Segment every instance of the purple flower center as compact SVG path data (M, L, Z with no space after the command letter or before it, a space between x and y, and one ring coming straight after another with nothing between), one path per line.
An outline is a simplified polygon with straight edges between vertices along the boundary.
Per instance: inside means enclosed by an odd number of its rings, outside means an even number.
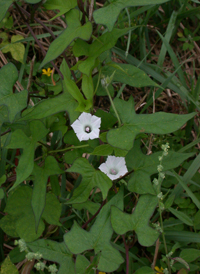
M110 174L115 175L119 172L115 169L110 169Z
M86 126L85 128L85 132L88 133L92 132L91 131L91 127L90 126Z

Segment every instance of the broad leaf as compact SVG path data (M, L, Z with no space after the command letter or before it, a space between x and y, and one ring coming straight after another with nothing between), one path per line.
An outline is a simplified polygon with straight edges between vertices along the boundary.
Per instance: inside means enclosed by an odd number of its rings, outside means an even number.
M140 268L134 273L137 274L148 274L146 273L151 274L156 274L154 273L156 272L149 267L145 266Z
M16 169L17 177L17 179L15 183L12 188L13 189L14 188L22 182L27 179L27 178L31 173L33 169L34 165L34 154L36 143L40 140L45 137L48 132L48 130L47 130L42 122L38 120L34 120L29 123L31 135L27 136L21 129L18 129L12 133L11 140L7 148L16 149L21 148L23 149L23 153L20 158L19 163Z
M10 52L12 56L15 60L20 62L23 63L23 61L25 50L25 45L24 47L23 43L15 43L18 41L23 39L25 38L21 35L13 35L11 38L11 43L8 43L2 50L3 54L4 53Z
M84 26L81 26L80 20L79 17L80 15L78 10L76 9L72 9L74 10L69 11L66 16L67 24L67 28L52 42L44 59L40 66L40 68L42 67L49 62L57 58L71 43L74 39L79 38L84 40L88 40L90 37L92 33L92 26L91 22L87 22Z
M0 220L0 226L8 235L16 237L17 236L23 239L28 242L34 241L36 239L40 236L45 228L44 221L40 220L37 233L36 234L35 227L35 220L34 215L31 204L32 194L32 189L27 186L20 186L9 195L7 203L5 210L8 214ZM46 197L46 202L44 212L42 216L49 224L57 225L58 223L61 212L61 206L54 194L48 193ZM11 225L12 231L10 228Z
M1 128L4 122L8 122L8 110L7 106L3 105L5 106L0 106L0 131L1 129Z
M43 0L26 0L24 1L30 4L35 4L41 2Z
M155 191L151 182L150 176L154 174L158 173L157 167L160 163L158 157L162 155L162 152L158 152L148 155L143 154L140 148L140 140L136 140L134 143L134 147L130 150L126 156L126 161L127 167L134 170L134 172L128 182L128 189L133 192L141 194L147 194L147 193L155 195ZM178 153L173 151L169 151L167 156L164 157L162 163L163 171L165 171L178 167L183 161L187 159L193 155L193 153Z
M126 8L127 7L136 6L151 5L156 4L160 4L170 1L168 0L150 0L152 1L146 0L126 0L120 1L122 0L116 0L107 6L99 9L93 13L93 15L94 19L97 24L102 24L107 26L109 30L110 31L111 31L122 9Z
M123 207L123 192L122 187L116 196L114 196L101 210L94 224L88 233L84 230L75 222L72 228L69 232L64 235L64 241L68 247L71 252L75 254L79 254L85 251L90 249L94 249L96 255L101 252L99 263L97 269L101 271L110 272L115 271L120 265L124 261L120 254L118 250L117 250L111 245L110 240L112 236L113 232L111 225L110 218L110 209L111 205L115 205L122 209Z
M24 90L19 93L13 93L13 86L17 80L18 78L18 72L16 68L12 63L9 63L2 68L1 67L0 74L0 84L1 82L0 89L0 105L5 105L8 107L9 115L9 119L11 123L14 119L17 113L18 113L27 106L27 99L28 91Z
M200 250L192 248L188 248L190 249L185 249L181 251L180 256L180 257L188 263L195 261L196 259L200 257Z
M173 132L177 130L196 114L192 113L184 115L172 114L163 112L159 112L152 114L136 114L134 108L134 102L132 97L130 97L129 101L125 101L117 98L114 101L115 106L121 119L123 126L119 128L110 130L107 135L108 143L115 147L118 147L122 149L130 150L133 146L133 142L137 134L146 132L147 133L161 134L165 134Z
M152 228L148 225L150 217L151 217L156 207L158 202L158 198L156 196L148 195L142 195L139 199L139 200L133 213L129 214L122 212L119 208L115 207L116 206L111 207L111 223L113 228L116 233L122 235L129 231L135 230L136 234L137 234L139 243L143 246L150 246L154 244L157 239L159 235L159 232Z
M54 241L41 239L34 242L28 244L28 247L34 252L38 252L42 254L44 259L49 261L56 262L60 265L59 270L56 274L66 274L66 271L71 274L75 274L75 268L72 256L73 256L64 243L64 242L59 243Z
M116 43L119 37L124 35L125 34L130 30L128 29L113 29L113 31L109 33L110 32L107 32L99 37L91 44L90 45L86 43L86 42L79 39L76 41L73 47L73 51L74 55L78 57L84 55L89 57L84 61L80 61L75 65L74 69L78 69L89 77L90 74L93 68L96 64L96 60L101 54L109 49L111 49Z
M114 74L113 78L112 79L113 82L118 82L126 84L135 87L154 86L159 86L153 81L152 81L150 77L146 75L146 73L142 70L136 67L129 64L124 64L116 63L112 62L103 67L102 72L102 74L109 77Z
M78 104L70 94L65 90L63 94L57 96L57 97L46 100L43 100L34 106L34 107L23 112L22 116L21 121L25 120L29 120L40 119L44 118L59 112L66 111L69 113L70 118L71 122L72 122L78 118L79 114L79 111L75 112L76 107L77 109Z
M93 215L97 212L100 207L100 204L99 203L95 203L89 200L88 200L85 202L81 203L73 204L73 208L80 210L84 209L83 208L87 210Z
M57 162L52 156L48 156L45 161L44 167L40 167L35 164L33 172L34 177L35 177L34 181L34 185L32 198L32 202L31 202L35 218L36 226L36 230L37 230L42 213L45 207L46 199L46 187L49 175L60 174L64 172L64 171L60 169Z
M105 174L98 170L95 170L90 164L87 159L83 158L78 158L73 164L71 168L67 169L67 172L76 172L81 174L83 178L80 185L74 190L72 198L67 202L68 204L79 203L85 202L88 198L93 188L97 187L101 190L103 198L104 201L107 196L107 194L112 185L112 182Z
M76 274L95 274L95 270L93 269L89 270L89 273L88 270L88 266L90 266L90 261L89 261L85 258L86 257L82 255L78 255L76 259L76 267L75 265L76 270ZM87 268L87 273L86 271Z
M63 0L47 0L45 4L44 3L44 7L48 10L60 10L60 12L55 16L50 20L52 20L64 14L70 10L76 7L77 5L77 0L67 0L69 1Z
M105 156L112 155L113 151L116 157L123 157L127 154L127 150L123 150L118 148L112 147L112 146L108 144L104 144L104 145L97 146L92 153L89 154L94 155Z
M6 14L7 11L11 4L12 4L13 0L0 0L0 22L1 22Z

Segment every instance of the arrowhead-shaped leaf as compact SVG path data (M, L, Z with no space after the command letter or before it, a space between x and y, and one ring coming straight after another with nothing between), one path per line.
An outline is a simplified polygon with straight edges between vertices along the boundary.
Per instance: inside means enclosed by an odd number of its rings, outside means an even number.
M39 222L37 234L35 228L35 219L33 211L31 204L32 194L32 188L25 186L20 186L11 193L8 198L7 204L5 210L8 214L0 220L0 226L8 235L16 233L18 237L23 239L28 242L34 241L36 239L41 235L45 228L44 222L41 219ZM42 218L44 218L47 223L57 225L60 217L61 211L61 206L59 202L54 194L47 193L46 200L45 208L43 213ZM10 230L10 220L12 223L12 230Z
M122 9L127 8L125 7L138 6L148 5L159 4L164 3L170 1L168 0L150 0L152 1L146 0L126 0L120 1L122 0L117 0L113 2L105 7L99 9L93 13L93 15L94 19L97 24L102 24L107 26L109 30L110 31L111 31Z
M148 225L150 217L151 217L153 213L158 202L158 198L156 196L148 195L142 195L139 199L139 200L133 213L132 214L128 214L123 212L118 208L114 206L111 207L111 223L114 230L117 234L122 235L126 233L128 231L135 231L138 237L138 240L141 245L146 246L150 246L154 244L154 243L157 239L159 235L158 231L152 228Z
M101 271L110 272L115 271L120 265L124 261L120 254L118 250L117 250L111 245L110 240L113 233L110 220L110 209L111 205L115 205L122 209L123 207L123 192L122 187L116 196L114 196L101 210L94 224L89 232L86 231L79 227L79 225L75 222L70 232L66 233L64 236L64 241L69 249L73 254L78 254L90 249L94 249L96 255L101 252L99 263L97 269Z
M2 52L5 53L10 52L14 60L18 61L22 63L23 63L23 61L25 50L25 45L24 47L23 43L15 43L18 41L23 39L25 38L21 35L13 35L11 39L11 43L8 43L7 46L2 49Z
M45 161L44 167L40 167L35 164L33 172L34 177L35 175L33 193L32 198L32 202L31 202L35 218L36 226L36 230L37 230L42 213L45 207L46 197L46 187L49 175L60 174L64 172L64 171L60 169L56 160L52 156L48 156Z
M75 203L80 203L85 202L88 198L92 189L95 187L97 187L101 190L103 198L104 201L107 196L107 194L112 185L112 182L105 174L98 170L95 170L90 164L87 159L83 158L78 158L73 164L71 168L67 169L67 172L76 172L81 174L83 178L80 185L74 190L72 198L66 203L72 204Z
M17 113L18 113L27 106L27 99L28 91L24 90L19 93L13 93L13 87L18 78L18 72L16 68L12 63L9 63L2 68L1 67L0 74L0 84L1 82L0 89L0 105L5 105L8 107L9 115L9 119L11 123L14 119Z
M154 174L158 173L157 167L160 163L158 157L162 155L162 151L158 152L148 155L143 154L140 148L140 140L136 140L134 143L134 147L130 150L126 156L126 161L127 167L133 169L134 172L128 182L128 189L133 192L141 194L147 194L147 193L155 195L156 194L151 182L150 176ZM173 151L169 151L168 155L163 158L162 165L165 171L178 167L182 162L193 155L193 153L178 153Z
M91 44L90 45L86 43L86 42L79 39L75 42L75 44L73 48L73 51L74 55L78 57L84 55L89 57L84 61L80 61L74 66L89 77L91 71L96 64L96 60L98 56L99 56L104 52L113 47L116 43L119 37L125 34L130 30L128 29L113 29L113 31L109 33L110 32L107 32L99 37Z
M59 270L56 274L66 274L66 271L71 274L75 274L75 267L72 256L73 256L68 249L64 243L64 242L59 243L54 241L41 239L36 241L32 243L29 243L28 246L33 252L38 252L42 254L44 259L49 261L56 262L60 265Z
M76 107L77 109L78 104L70 94L66 91L64 91L64 93L54 98L48 99L49 100L44 100L35 105L33 108L23 112L22 117L19 121L28 120L41 119L62 111L67 111L69 114L71 122L72 122L77 119L80 113L75 111Z
M146 132L147 133L161 134L165 134L173 132L177 130L196 114L192 113L184 115L172 114L163 112L159 112L152 114L136 114L134 108L134 102L132 97L130 97L129 101L125 101L117 98L114 101L115 106L121 119L123 126L119 128L110 130L107 135L108 143L115 147L118 147L122 149L130 150L133 146L133 142L137 134Z
M49 62L57 58L71 43L74 39L79 38L84 40L88 40L90 37L92 33L92 26L91 22L88 21L85 25L81 26L80 20L79 17L80 17L79 10L75 9L73 9L68 12L66 16L67 24L67 28L52 42L46 55L43 61L40 66L40 68L42 67Z
M7 148L16 149L21 148L23 149L23 153L20 158L19 163L16 169L17 177L17 179L15 183L12 188L13 189L14 188L27 178L31 173L33 169L34 165L34 154L35 148L37 141L38 141L45 137L48 132L44 125L41 121L37 120L34 120L29 123L31 135L27 136L21 129L18 129L12 133L11 140Z
M48 0L44 5L44 7L48 10L60 10L60 11L56 16L51 19L52 20L64 14L70 10L76 7L77 5L77 0L67 0L69 1L63 0Z

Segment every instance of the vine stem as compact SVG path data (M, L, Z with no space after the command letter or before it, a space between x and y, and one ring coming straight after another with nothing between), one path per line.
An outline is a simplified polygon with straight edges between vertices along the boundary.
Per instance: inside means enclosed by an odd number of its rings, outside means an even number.
M105 86L105 89L108 95L110 101L113 109L117 118L119 126L120 128L121 124L121 121L119 117L118 113L116 109L111 96L107 86Z
M126 242L125 237L123 234L122 236L125 248L126 254L126 274L129 274L129 248Z
M86 145L74 146L68 147L64 149L49 151L49 153L51 153L64 152L71 149L76 149L90 146L88 144Z

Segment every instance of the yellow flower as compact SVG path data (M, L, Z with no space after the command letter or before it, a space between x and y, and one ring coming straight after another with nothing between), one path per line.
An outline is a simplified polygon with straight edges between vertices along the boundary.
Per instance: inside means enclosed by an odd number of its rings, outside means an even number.
M107 274L104 272L99 272L99 274Z
M158 266L155 266L155 270L159 272L155 273L158 274L163 273L164 268L163 270L162 266L160 269Z
M43 73L41 74L46 75L49 77L51 75L52 71L49 67L46 71L46 69L42 69L42 71Z

